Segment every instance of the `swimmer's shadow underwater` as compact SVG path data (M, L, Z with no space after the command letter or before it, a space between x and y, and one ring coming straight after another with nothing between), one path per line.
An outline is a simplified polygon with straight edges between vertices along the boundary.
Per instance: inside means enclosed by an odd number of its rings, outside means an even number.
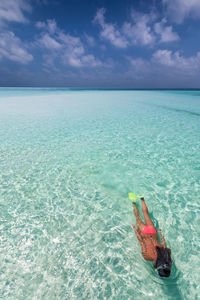
M166 247L166 242L159 227L158 220L155 219L152 212L150 214L149 212L144 199L144 196L140 195L136 195L133 193L129 193L129 198L132 202L135 216L136 218L136 225L132 225L134 230L141 247L143 258L148 261L147 265L148 273L152 274L153 281L154 281L162 285L162 287L167 296L177 297L175 299L184 299L179 289L177 282L180 273L177 269L174 261L171 257L171 249ZM145 221L144 223L140 216L137 206L142 202L142 210ZM156 270L159 276L153 271ZM169 279L169 277L172 272L172 275Z

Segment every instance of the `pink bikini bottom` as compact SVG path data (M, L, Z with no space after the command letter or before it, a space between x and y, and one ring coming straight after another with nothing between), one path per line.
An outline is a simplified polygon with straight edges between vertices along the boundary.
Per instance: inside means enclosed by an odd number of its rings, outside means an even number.
M157 234L157 232L155 228L151 226L147 226L147 224L142 231L141 234Z

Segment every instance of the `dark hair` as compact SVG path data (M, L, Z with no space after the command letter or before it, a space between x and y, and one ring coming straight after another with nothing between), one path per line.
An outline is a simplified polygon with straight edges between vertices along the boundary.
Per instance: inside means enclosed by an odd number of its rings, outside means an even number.
M158 246L156 247L157 253L157 259L154 265L154 268L156 268L160 277L169 277L171 272L172 259L171 258L171 251L169 248L159 247Z

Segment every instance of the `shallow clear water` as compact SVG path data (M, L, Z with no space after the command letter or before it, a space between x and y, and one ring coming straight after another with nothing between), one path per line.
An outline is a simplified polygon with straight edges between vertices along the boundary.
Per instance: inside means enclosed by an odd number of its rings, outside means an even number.
M200 205L199 201L200 183L200 91L65 91L61 93L49 90L33 96L26 92L13 89L7 96L3 90L0 99L0 239L0 298L9 299L173 299L198 299L200 292L200 239ZM167 244L172 249L173 265L171 277L165 280L159 279L151 264L143 260L138 242L132 228L135 219L127 195L130 190L144 195L157 227L162 228Z

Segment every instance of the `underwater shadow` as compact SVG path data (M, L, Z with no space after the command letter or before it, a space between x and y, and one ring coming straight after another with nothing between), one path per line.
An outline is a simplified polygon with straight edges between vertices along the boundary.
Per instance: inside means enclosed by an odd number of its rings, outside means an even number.
M168 299L175 299L180 300L185 299L179 287L178 280L178 279L181 275L181 273L177 268L173 260L173 268L174 270L172 275L171 275L172 277L161 285L163 291L166 295ZM179 275L176 277L173 276L175 272L177 274Z
M183 113L191 115L198 116L199 118L200 114L200 113L190 111L176 108L168 107L160 105L155 105L162 108L166 110L173 111L180 113Z
M172 262L173 260L171 274L169 278L160 279L159 285L160 283L161 287L161 288L166 295L167 299L175 299L180 300L184 299L184 297L179 287L180 277L183 278L182 274L178 269L176 266L173 256L172 254ZM149 214L157 230L160 228L158 220L154 217L152 212L149 213ZM160 236L159 239L160 241Z

